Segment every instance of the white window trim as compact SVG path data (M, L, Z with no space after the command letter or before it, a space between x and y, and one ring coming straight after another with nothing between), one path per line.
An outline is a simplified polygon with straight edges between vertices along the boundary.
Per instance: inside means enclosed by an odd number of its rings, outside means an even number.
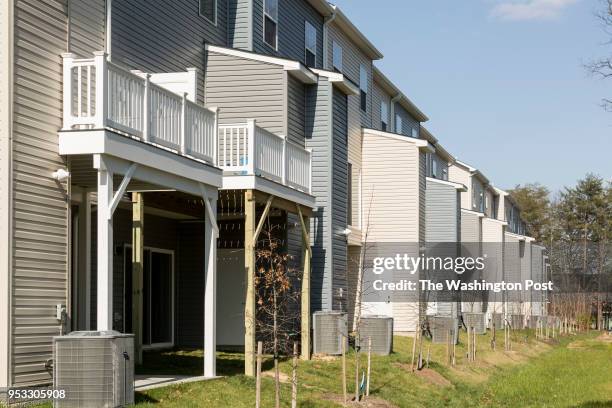
M217 26L218 22L218 0L214 0L215 4L215 6L214 11L215 9L214 21L211 20L206 16L201 13L201 4L202 0L199 0L198 5L198 12L199 16L205 19L211 23L215 26Z
M278 52L279 25L278 22L278 14L276 20L270 15L266 13L266 0L262 0L262 35L263 43ZM275 45L272 45L267 42L265 37L265 20L266 16L276 23L276 30ZM279 2L280 1L276 0L277 4L276 3L277 9L277 15L278 13L279 6Z
M315 64L314 64L316 67L317 53L317 43L318 39L316 27L314 25L307 21L305 21L305 26L304 24L305 29L304 34L305 45L304 50L304 57L305 57L304 61L306 61L306 55L308 51L312 52L314 56ZM307 44L306 42L307 36L307 31L309 26L314 30L315 40L314 49L310 49ZM277 26L278 28L278 23Z
M332 69L336 69L340 72L342 72L343 68L343 50L342 46L338 42L334 40L332 43ZM336 66L335 55L336 57L336 50L339 50L340 54L340 58L339 65L341 66Z

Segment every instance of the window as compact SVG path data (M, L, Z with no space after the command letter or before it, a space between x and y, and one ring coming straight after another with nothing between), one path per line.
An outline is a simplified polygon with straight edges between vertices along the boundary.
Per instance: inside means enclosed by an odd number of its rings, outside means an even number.
M361 110L367 113L367 104L368 82L368 73L365 66L361 64L360 69L360 76L359 78Z
M438 176L438 170L437 161L436 159L432 157L432 177L437 178Z
M388 118L389 114L388 109L388 105L384 100L383 102L382 100L380 109L381 115L381 130L383 131L387 131L388 125Z
M333 41L332 53L332 57L333 69L339 71L337 72L342 72L343 50L341 46L335 41Z
M278 0L264 0L264 42L269 45L275 49L277 49L278 35Z
M400 134L402 134L403 127L402 118L399 114L396 114L395 117L395 133Z
M216 25L217 23L217 0L199 0L199 15L205 18L211 22Z
M308 22L305 22L305 64L310 67L316 66L316 59L317 37L317 33L316 29L313 25Z
M347 223L348 225L352 225L352 190L353 192L352 183L352 164L348 162L347 167L347 178L348 182L347 201Z
M418 138L418 132L417 128L413 127L411 129L411 136L414 138Z
M442 179L446 181L448 181L448 168L444 167L442 171Z

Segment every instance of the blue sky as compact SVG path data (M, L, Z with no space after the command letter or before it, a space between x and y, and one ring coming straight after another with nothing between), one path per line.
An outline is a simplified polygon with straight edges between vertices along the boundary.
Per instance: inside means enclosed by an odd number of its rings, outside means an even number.
M386 57L376 63L431 119L425 124L451 153L483 171L496 186L508 188L520 183L540 182L554 191L573 184L589 171L610 179L612 176L612 114L600 108L601 98L612 97L612 79L605 81L590 76L582 64L612 51L612 45L603 45L607 38L595 15L602 4L599 0L460 0L412 1L400 0L335 0L337 4Z

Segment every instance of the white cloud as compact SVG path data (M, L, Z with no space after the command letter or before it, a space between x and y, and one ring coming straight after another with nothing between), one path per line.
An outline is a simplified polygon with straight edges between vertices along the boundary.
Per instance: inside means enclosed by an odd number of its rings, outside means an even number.
M577 2L579 0L506 0L494 7L491 12L491 16L506 20L548 20L557 18L565 8Z

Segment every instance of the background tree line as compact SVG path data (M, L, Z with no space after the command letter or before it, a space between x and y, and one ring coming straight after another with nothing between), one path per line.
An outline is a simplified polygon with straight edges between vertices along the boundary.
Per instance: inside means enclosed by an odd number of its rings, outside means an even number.
M566 294L566 298L575 302L576 298L582 296L586 304L582 305L584 319L597 316L595 320L600 326L602 316L612 305L612 248L612 181L589 173L573 187L566 187L561 191L554 195L545 187L537 183L516 186L510 193L520 206L522 217L526 224L527 233L547 248L550 265L550 277L555 284L557 294ZM579 307L573 303L572 309Z

